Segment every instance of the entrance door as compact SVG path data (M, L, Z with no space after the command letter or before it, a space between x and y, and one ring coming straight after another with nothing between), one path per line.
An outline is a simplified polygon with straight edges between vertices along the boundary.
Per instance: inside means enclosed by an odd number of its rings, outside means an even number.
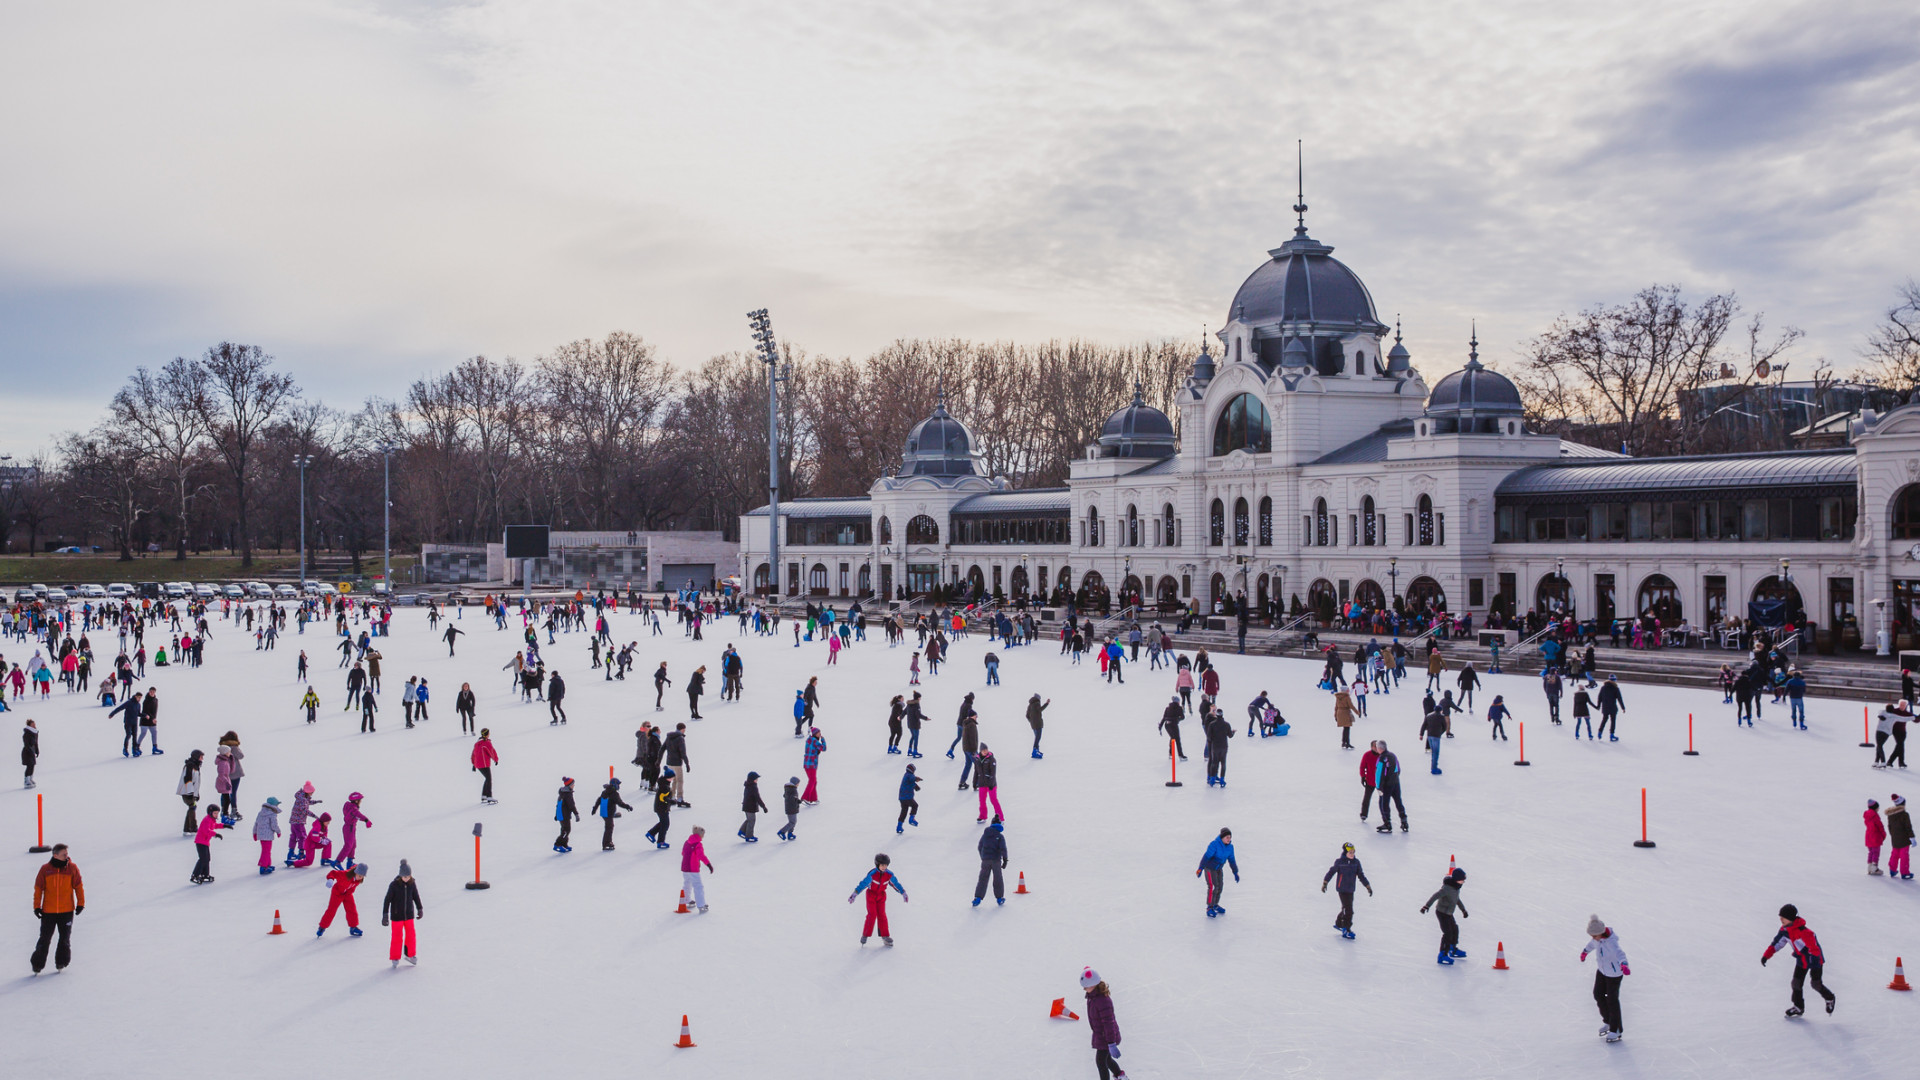
M1594 579L1595 583L1595 613L1598 627L1603 633L1614 621L1616 609L1615 578L1614 574L1596 574Z
M940 567L936 564L909 564L907 568L908 576L907 586L910 594L917 596L932 592L940 583Z

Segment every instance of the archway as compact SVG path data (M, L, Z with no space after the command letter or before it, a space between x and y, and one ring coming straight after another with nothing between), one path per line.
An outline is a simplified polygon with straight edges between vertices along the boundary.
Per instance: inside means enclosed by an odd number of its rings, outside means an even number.
M1339 606L1339 600L1336 588L1330 580L1323 578L1317 578L1310 584L1307 598L1308 608L1317 615L1330 618L1333 613L1337 613Z
M1556 573L1543 576L1537 585L1534 609L1543 614L1571 614L1574 609L1571 582L1562 575Z
M1027 569L1023 566L1015 566L1010 575L1010 596L1015 599L1023 598L1027 593L1029 588L1029 579Z
M1140 597L1143 591L1141 579L1137 576L1128 573L1122 584L1122 601L1123 605L1135 604Z
M1425 576L1413 578L1408 587L1406 593L1410 606L1416 609L1446 610L1446 598L1443 588L1435 579Z
M1158 607L1164 611L1178 610L1180 606L1178 582L1172 576L1163 576L1158 582L1157 597Z
M1255 609L1257 612L1264 613L1268 610L1269 602L1269 575L1263 573L1258 576L1256 584Z
M970 591L970 595L975 599L979 599L987 595L986 579L981 567L977 565L972 565L969 570L966 578Z
M808 583L809 594L816 596L825 596L829 594L829 585L828 570L824 564L817 563L809 570Z
M1221 613L1224 609L1224 601L1227 595L1226 579L1222 573L1214 573L1211 578L1209 586L1209 613Z
M1920 484L1910 484L1902 489L1893 499L1890 516L1891 524L1891 537L1896 540L1905 539L1909 540L1920 539Z
M1364 579L1354 587L1353 598L1364 608L1370 610L1384 609L1387 605L1383 589L1377 582L1370 579Z
M907 525L905 541L909 544L937 544L939 540L939 527L932 517L923 514L913 517Z
M1758 582L1751 594L1750 614L1754 621L1763 625L1780 625L1782 621L1803 622L1805 617L1801 595L1796 585L1777 576L1770 576Z
M1651 615L1660 621L1662 625L1670 627L1678 624L1683 618L1683 606L1678 587L1669 577L1661 574L1654 574L1647 577L1639 586L1636 602L1636 613L1643 615Z

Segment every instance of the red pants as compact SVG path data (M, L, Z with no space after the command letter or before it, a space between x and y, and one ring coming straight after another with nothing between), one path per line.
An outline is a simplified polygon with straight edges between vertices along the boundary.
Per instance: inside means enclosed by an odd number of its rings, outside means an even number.
M804 768L808 781L802 797L803 802L810 803L817 802L817 767Z
M1910 857L1911 847L1895 847L1891 849L1888 864L1889 872L1903 875L1911 872L1910 863Z
M272 855L273 840L260 840L261 850L260 860L258 865L262 867L271 867L273 862Z
M390 949L390 960L397 961L402 958L404 938L404 954L409 957L415 956L415 925L412 919L393 921Z
M346 923L349 927L358 927L357 909L352 894L341 896L330 896L328 905L319 924L320 930L329 927L337 911L344 907Z
M1004 820L1004 815L997 796L997 787L990 788L976 788L979 802L979 817L983 820L987 818L986 809L987 804L990 798L994 808L995 816Z
M862 937L872 936L877 925L880 937L890 937L886 911L886 893L879 889L869 889L867 893L867 912Z

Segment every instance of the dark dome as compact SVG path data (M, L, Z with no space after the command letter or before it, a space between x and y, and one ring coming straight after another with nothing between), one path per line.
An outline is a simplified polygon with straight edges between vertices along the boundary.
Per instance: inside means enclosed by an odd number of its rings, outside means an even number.
M906 440L900 476L956 477L982 475L979 466L979 455L974 449L974 438L966 425L946 412L943 393L932 415L912 429Z
M1172 422L1165 413L1144 403L1141 388L1137 383L1131 404L1111 415L1105 423L1098 441L1104 456L1117 457L1162 458L1173 456L1178 450Z
M1229 321L1239 320L1258 326L1286 323L1309 323L1330 329L1351 328L1381 333L1386 329L1376 318L1371 295L1355 273L1343 263L1331 257L1332 247L1300 236L1269 252L1270 261L1260 266L1245 280L1233 299L1228 315Z
M1425 415L1445 421L1436 430L1443 432L1496 433L1500 430L1498 423L1489 419L1521 416L1525 410L1516 385L1502 374L1486 369L1477 359L1477 333L1466 366L1444 377L1431 391Z

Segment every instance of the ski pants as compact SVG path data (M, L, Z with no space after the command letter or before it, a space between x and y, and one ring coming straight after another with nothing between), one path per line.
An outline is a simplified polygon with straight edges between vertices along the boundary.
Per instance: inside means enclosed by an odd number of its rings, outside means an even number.
M683 886L687 897L691 899L696 908L704 909L706 905L704 890L704 882L700 871L683 871Z
M1890 850L1888 860L1888 873L1905 876L1911 873L1910 853L1912 849L1910 845L1902 847L1894 847Z
M646 832L645 836L658 844L665 843L669 832L670 822L670 809L663 807L656 810L657 824Z
M1436 910L1436 915L1442 931L1440 946L1440 952L1444 954L1455 948L1459 940L1458 924L1454 916L1443 911Z
M308 844L304 849L304 854L290 865L297 867L304 867L311 866L317 857L322 862L331 861L332 845L329 840L309 838Z
M862 934L863 938L871 936L877 927L879 933L883 938L890 937L886 908L886 894L882 889L869 888L866 898L866 914Z
M604 817L603 840L603 848L612 848L614 844L614 836L615 820L611 812Z
M1353 916L1354 893L1350 891L1340 891L1339 896L1341 907L1340 914L1336 917L1335 926L1343 930L1352 928Z
M1807 958L1796 964L1792 979L1792 1001L1795 1008L1804 1008L1803 985L1811 976L1811 984L1816 993L1829 1002L1834 1001L1835 995L1824 986L1822 979L1823 960Z
M261 853L260 860L258 865L262 867L272 867L272 857L273 841L269 839L259 841L261 848Z
M986 804L991 800L996 818L1004 820L1004 813L998 800L997 787L976 788L979 805L979 819L986 820Z
M983 859L975 891L975 900L978 901L984 898L990 878L996 900L1004 899L1005 894L1002 864L996 859Z
M1112 1080L1117 1077L1125 1077L1118 1065L1112 1058L1107 1047L1101 1047L1095 1049L1095 1059L1099 1080Z
M573 822L571 816L560 819L560 831L555 842L555 847L569 847L571 827Z
M1382 825L1391 825L1391 817L1389 805L1389 799L1398 810L1403 830L1407 824L1407 818L1398 786L1391 788L1382 787L1379 791L1379 807L1382 813Z
M1203 871L1206 886L1207 904L1209 908L1218 906L1223 893L1226 876L1225 868L1215 867Z
M197 858L192 877L199 878L207 876L210 872L210 855L211 845L207 843L196 843Z
M37 945L31 957L31 968L36 974L44 969L50 945L57 931L58 938L57 945L54 949L54 962L57 970L66 966L71 960L70 937L73 916L72 912L56 913L41 914L41 924Z
M1622 981L1622 976L1610 976L1601 971L1596 971L1593 994L1603 1020L1608 1026L1610 1031L1617 1034L1623 1032L1623 1026L1619 994Z
M898 748L902 735L902 728L899 720L894 720L889 722L889 737L888 746L891 751Z
M330 926L337 912L344 910L346 924L350 927L358 927L359 923L357 908L353 895L349 894L330 896L328 904L319 923L319 928L324 930Z
M481 799L488 799L492 798L492 782L491 767L479 767L478 770L483 778L483 786L481 794Z
M390 944L390 960L396 962L401 959L403 954L408 957L415 956L416 941L415 920L411 919L393 920L391 924L392 930Z

